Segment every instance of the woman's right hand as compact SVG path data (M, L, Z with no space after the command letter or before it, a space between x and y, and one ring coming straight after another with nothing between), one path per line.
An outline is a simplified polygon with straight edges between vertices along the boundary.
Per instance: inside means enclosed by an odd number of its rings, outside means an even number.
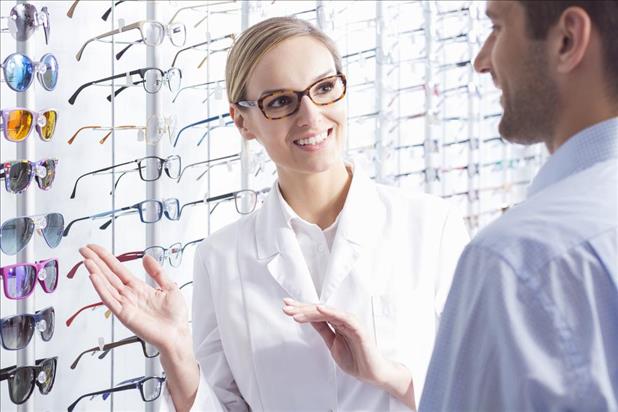
M109 252L104 248L98 245L90 244L79 249L84 259L84 263L90 274L90 279L103 302L124 325L139 337L161 350L174 350L184 343L176 341L178 337L187 335L188 326L188 311L183 297L176 284L168 279L159 264L151 256L144 256L143 265L146 271L158 287L154 288L136 277Z

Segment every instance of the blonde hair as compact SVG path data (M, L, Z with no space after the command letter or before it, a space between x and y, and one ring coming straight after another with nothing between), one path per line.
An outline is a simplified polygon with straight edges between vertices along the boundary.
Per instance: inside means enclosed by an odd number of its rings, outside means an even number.
M243 32L230 50L227 60L225 72L227 93L229 102L234 103L246 99L247 82L260 59L272 48L283 41L293 37L308 36L320 41L330 52L333 58L337 72L341 72L342 68L341 58L334 42L323 32L308 22L294 17L275 17L267 19L252 26Z

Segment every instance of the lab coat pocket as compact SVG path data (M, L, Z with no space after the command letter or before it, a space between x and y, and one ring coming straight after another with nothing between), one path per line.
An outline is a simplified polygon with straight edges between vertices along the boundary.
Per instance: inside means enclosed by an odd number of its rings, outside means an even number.
M380 295L371 297L375 343L382 354L389 358L395 358L398 339L398 333L397 320L398 316L397 305L394 296L390 295Z

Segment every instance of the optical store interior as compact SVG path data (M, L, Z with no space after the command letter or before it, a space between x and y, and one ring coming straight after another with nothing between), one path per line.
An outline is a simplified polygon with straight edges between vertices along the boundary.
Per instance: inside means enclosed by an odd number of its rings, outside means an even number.
M159 409L164 376L157 349L134 335L103 305L88 275L78 248L88 244L103 245L136 276L152 284L142 265L142 256L152 255L180 288L188 308L192 307L194 258L198 244L220 229L259 210L277 178L277 169L259 141L243 139L230 116L224 75L228 52L245 28L273 16L294 16L312 23L334 40L341 56L346 92L341 103L348 109L344 156L373 180L412 193L426 193L440 197L461 214L470 237L524 199L526 187L548 156L544 145L523 146L507 144L498 133L500 94L488 76L474 72L473 61L490 29L482 1L152 1L0 1L2 81L0 88L2 117L0 203L2 288L0 306L3 334L1 354L0 411L153 411Z

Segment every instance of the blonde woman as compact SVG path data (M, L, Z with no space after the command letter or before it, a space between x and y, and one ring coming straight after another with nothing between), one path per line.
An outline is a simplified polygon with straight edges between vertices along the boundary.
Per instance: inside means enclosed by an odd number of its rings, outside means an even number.
M160 288L154 289L132 276L111 254L95 244L80 249L97 292L119 320L140 337L157 347L167 378L166 400L178 410L274 411L363 410L380 411L414 409L422 389L442 307L447 295L457 260L468 238L462 221L441 199L378 185L342 157L346 124L346 82L337 48L327 36L308 23L293 17L267 19L243 32L228 56L226 75L230 113L243 138L261 143L278 169L278 179L261 209L213 234L199 246L195 257L192 334L187 323L187 311L177 286L168 279L152 258L144 258L144 267Z

